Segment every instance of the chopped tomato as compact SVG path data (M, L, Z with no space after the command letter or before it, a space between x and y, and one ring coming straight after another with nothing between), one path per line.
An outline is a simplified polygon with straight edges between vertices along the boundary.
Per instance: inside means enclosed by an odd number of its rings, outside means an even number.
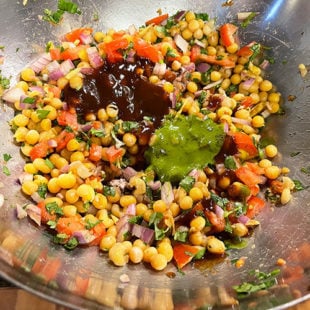
M236 42L235 37L235 35L238 29L238 27L232 24L228 23L223 25L222 25L220 29L220 34L222 41L223 45L226 47L230 46L234 43Z
M37 207L40 208L41 212L41 219L42 223L46 223L51 220L52 221L54 221L56 219L56 215L55 214L51 214L46 210L45 206L45 202L44 201L37 203Z
M85 230L85 226L81 220L82 219L78 216L74 216L72 217L65 217L59 218L57 222L56 229L58 233L63 233L70 237L72 236L74 232L83 230L84 228Z
M101 129L102 127L102 123L99 121L93 121L92 123L92 127L95 129Z
M180 244L182 243L175 245L173 248L173 256L178 268L181 269L192 260L195 255L199 252L199 248L195 246L187 244Z
M60 54L62 60L66 60L68 59L72 60L76 60L80 58L79 54L82 50L87 48L89 46L84 45L80 45L78 46L66 49L62 52L61 51L61 56Z
M118 159L122 157L123 153L123 150L119 148L119 149L117 148L113 145L106 149L105 155L106 155L107 160L111 163L115 163Z
M43 249L41 253L38 256L34 264L31 269L31 273L32 272L35 274L39 274L42 269L45 263L46 263L48 251L47 249Z
M147 58L154 62L155 63L160 61L161 59L162 61L162 56L157 47L150 44L144 40L136 37L135 39L134 37L134 48L136 51L138 56Z
M257 174L249 169L248 167L244 166L241 167L235 170L235 173L238 178L246 185L250 188L259 184L261 184L265 183L266 178L262 176Z
M272 192L275 193L281 194L284 188L284 186L283 182L282 182L278 180L272 180L270 186Z
M246 108L247 108L253 104L254 102L252 98L253 97L247 96L242 100L241 105Z
M68 126L72 128L73 130L77 130L78 128L77 113L76 115L75 110L67 110L69 111L64 110L60 110L57 117L57 121L59 125L64 126Z
M247 45L240 48L237 53L238 56L248 57L252 55L253 54L253 50L250 48L255 44L257 43L254 41L252 42Z
M225 230L225 221L224 216L221 217L216 215L214 212L207 210L205 210L204 213L206 217L212 225L212 230L217 233Z
M48 155L49 147L48 142L45 140L44 140L34 145L29 154L32 161L33 161L37 158L44 158Z
M248 153L249 157L255 157L258 153L256 146L255 146L251 137L245 133L241 132L234 132L236 133L232 133L231 135L238 149L240 149L245 151Z
M99 223L93 227L90 231L96 238L89 244L91 245L98 245L100 242L102 238L106 233L106 229L105 225L101 222Z
M122 36L110 42L106 43L102 43L98 45L99 50L100 50L105 53L107 58L109 62L114 63L119 61L123 59L123 55L119 52L119 50L128 48L129 42L125 37Z
M53 94L55 98L60 98L61 94L61 90L58 86L50 85L48 87L48 91L52 93Z
M61 52L60 48L53 48L49 50L50 55L53 61L54 60L61 60Z
M114 32L112 36L114 41L115 40L122 38L126 33L125 31L116 31L118 32Z
M102 146L98 145L94 143L93 143L90 148L89 151L89 159L96 162L97 161L101 160L102 156Z
M265 171L265 169L259 166L257 163L247 162L246 165L248 168L256 174L261 175L263 175Z
M81 40L81 35L90 35L94 29L90 28L82 27L84 28L80 28L74 29L74 30L70 32L65 35L65 40L71 42L75 42L77 40Z
M206 62L206 63L218 65L227 68L234 68L236 64L234 61L229 58L223 59L218 59L217 56L213 55L209 55L203 54L201 52L201 48L198 46L193 46L191 50L191 61L196 62Z
M57 143L56 151L58 152L65 148L69 141L75 137L74 133L63 130L55 139Z
M146 21L145 23L147 26L152 24L157 25L161 24L163 21L167 20L169 15L167 14L164 14L157 16Z
M265 207L266 203L264 199L255 196L251 196L248 200L247 203L248 207L247 211L246 216L250 218L254 218L257 214L259 214L264 207Z

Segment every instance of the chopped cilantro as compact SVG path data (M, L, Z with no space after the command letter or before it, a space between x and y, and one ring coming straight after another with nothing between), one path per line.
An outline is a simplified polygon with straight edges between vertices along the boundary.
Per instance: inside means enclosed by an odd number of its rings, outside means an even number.
M45 164L51 169L55 168L54 167L53 163L48 159L45 159Z
M105 135L105 133L103 129L99 129L91 128L89 132L94 136L99 137L104 137Z
M238 89L238 86L233 84L232 84L226 89L226 93L229 97L231 93L236 93Z
M188 237L188 231L186 230L182 231L176 231L174 235L174 240L181 242L186 242Z
M206 100L207 92L203 90L198 98L198 102L200 106L201 107L205 101Z
M139 123L134 121L124 121L122 124L122 129L126 132L128 132L138 128L139 127Z
M211 193L211 198L216 204L222 208L224 208L229 202L230 201L226 198L223 198L219 196L212 192Z
M0 90L1 88L6 89L8 89L10 85L10 80L7 78L1 75L1 69L0 71Z
M116 192L114 187L112 186L103 186L103 192L105 196L115 196Z
M23 103L30 104L32 104L36 102L36 98L34 97L26 97L23 99Z
M226 169L230 169L232 170L236 169L236 163L233 156L227 156L224 161L224 165Z
M54 12L48 9L44 10L43 20L51 22L55 24L59 24L62 19L64 13L67 12L71 14L76 14L80 15L82 13L77 4L70 1L60 0L58 2L58 7L57 11Z
M167 57L173 57L173 58L178 56L176 52L173 48L168 47L166 54Z
M65 243L69 236L67 234L63 233L58 233L58 234L54 236L53 241L54 243L61 244L65 244Z
M186 176L186 177L182 179L179 185L184 189L187 191L185 192L189 192L192 187L193 187L195 183L195 179L194 178L190 176Z
M165 236L166 233L169 229L169 227L165 228L167 229L162 229L158 227L158 225L161 221L163 217L163 214L159 212L153 212L151 216L149 222L149 226L154 226L155 234L155 240L162 240Z
M3 154L3 158L5 162L7 162L13 157L9 154L5 154L7 153Z
M296 191L300 191L305 189L309 187L310 186L304 186L301 182L301 181L294 179L293 181L295 185L294 190Z
M43 183L41 183L38 187L37 193L38 193L40 197L44 199L46 197L47 191L47 185Z
M3 166L2 168L2 172L7 176L10 176L11 174L9 168L7 166Z
M75 248L79 245L79 243L76 237L73 237L69 239L64 245L64 246L67 250L71 250Z
M301 172L307 175L310 175L310 166L305 166L307 167L302 167L300 170Z
M45 119L46 117L50 112L49 110L38 109L37 111L36 109L37 116L38 114L38 118L41 120Z
M280 271L279 269L275 269L269 273L260 272L259 270L255 270L250 272L250 275L253 275L256 279L252 282L245 282L239 285L236 285L232 287L236 292L239 298L242 298L247 296L253 293L258 291L267 289L277 284L277 279L275 278L279 275Z
M248 245L248 241L244 238L234 238L232 239L228 239L224 241L225 246L227 250L232 249L242 249L247 247Z
M48 213L53 215L54 214L60 215L61 216L63 215L63 211L61 207L60 208L56 202L50 202L52 203L47 203L45 206L46 209Z
M49 220L47 223L47 224L51 229L55 229L57 224L57 222L52 220Z
M206 249L205 247L201 247L201 249L194 255L194 259L202 259L205 254L206 250Z
M204 21L208 21L209 19L209 15L206 13L196 13L196 19L200 19Z
M247 18L241 23L241 27L244 28L246 28L254 18L257 14L256 12L251 12Z
M143 218L142 216L135 216L131 217L129 220L128 218L128 223L133 224L140 224L142 222Z
M85 227L88 231L89 230L96 226L99 222L99 220L93 221L92 221L88 219L85 221Z
M290 157L294 157L302 153L299 151L295 151L297 152L292 152L290 155Z
M258 56L261 50L261 45L258 43L253 44L250 48L251 49L253 53L250 57L249 60L252 61Z

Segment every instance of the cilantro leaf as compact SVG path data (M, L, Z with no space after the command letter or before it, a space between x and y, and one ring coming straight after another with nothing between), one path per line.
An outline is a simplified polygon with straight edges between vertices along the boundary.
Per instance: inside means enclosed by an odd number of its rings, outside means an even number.
M222 208L224 208L229 202L230 201L226 198L223 198L219 196L212 192L211 193L211 198L216 204Z
M151 216L149 222L149 226L154 226L155 236L155 240L162 240L165 236L166 232L168 232L169 228L168 226L166 229L159 228L158 226L161 221L163 217L163 214L159 212L154 212Z
M188 237L188 231L186 230L182 231L176 231L174 235L174 240L181 242L186 242Z
M47 223L47 224L51 229L55 229L57 224L57 222L52 220L49 220Z
M301 172L307 175L310 175L310 166L305 166L307 167L302 167L300 170Z
M142 216L132 216L129 220L128 218L128 223L133 224L140 224L142 222L143 218Z
M196 13L196 19L200 19L204 21L208 21L209 19L209 15L206 13Z
M55 202L50 202L52 203L47 203L45 206L46 209L48 213L53 215L54 214L62 216L63 215L63 211L61 207Z
M69 239L64 245L64 247L68 250L72 250L78 246L79 244L79 243L76 237L73 237Z
M55 168L54 167L53 163L47 158L46 160L45 158L45 164L51 169Z
M301 181L294 179L293 181L295 185L294 190L296 191L300 191L305 189L309 187L310 186L304 186L301 182Z
M255 276L255 280L252 282L245 282L239 285L236 285L232 287L236 292L239 298L245 297L249 295L258 291L267 289L277 284L277 279L275 278L279 275L280 271L279 269L275 269L269 273L260 272L259 270L251 271L250 274Z
M7 166L3 166L2 171L6 176L10 176L11 174L9 168Z
M3 154L3 158L5 162L7 162L13 157L9 154L5 154L7 153Z
M36 102L36 98L34 97L27 97L23 99L23 103L30 104L32 104Z
M37 111L36 109L36 112L38 116L39 119L41 120L45 119L50 112L49 110L38 109Z
M116 192L114 187L112 186L105 186L107 185L103 186L103 192L105 196L115 196Z
M76 14L80 15L82 13L77 4L70 1L60 0L58 2L58 9L71 14Z
M88 219L85 221L85 227L88 231L89 230L96 226L99 222L99 220L95 221L92 221Z
M138 128L139 127L139 123L134 121L124 121L122 124L122 129L126 132L128 132Z
M104 137L105 135L105 133L103 129L99 129L91 128L89 132L94 136L99 137Z
M186 192L189 192L192 187L193 187L195 183L195 179L194 178L190 176L185 176L187 177L183 178L179 184L182 188L186 190Z
M244 28L246 28L254 18L257 14L256 12L251 12L247 18L241 23L241 27Z
M47 185L43 183L41 183L38 187L37 193L38 193L40 197L44 199L46 197L47 191Z
M6 89L8 89L10 85L10 80L7 78L1 75L1 69L0 71L0 90L1 88Z
M250 56L249 61L253 61L259 54L261 51L261 45L258 43L253 44L250 48L252 50L253 54Z
M224 161L224 165L226 169L230 169L233 170L237 168L236 163L233 156L227 156Z

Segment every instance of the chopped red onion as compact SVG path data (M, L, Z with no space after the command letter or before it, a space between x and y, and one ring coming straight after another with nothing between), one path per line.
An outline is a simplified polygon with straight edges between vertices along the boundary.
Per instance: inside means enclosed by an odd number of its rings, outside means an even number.
M161 183L158 179L157 181L153 182L155 181L150 181L148 184L148 185L151 189L155 191L160 189L161 187Z
M29 204L28 206L27 204L25 211L26 209L27 214L36 224L40 226L41 224L41 209L35 205L33 204Z
M93 124L87 123L81 127L81 130L84 132L88 132L90 129L91 131L92 125Z
M116 236L117 241L123 241L124 237L124 234L131 231L132 225L128 221L131 217L130 215L126 214L121 217L120 218L116 223L117 237Z
M264 70L266 70L270 63L267 59L264 59L262 63L260 64L260 68Z
M207 47L206 46L206 43L203 42L197 39L195 39L194 42L195 44L203 48Z
M18 87L14 87L4 92L3 96L2 94L2 99L7 102L12 103L14 103L21 100L19 99L23 96L25 96L25 91Z
M126 167L126 168L122 170L122 174L124 178L128 181L129 181L131 177L135 176L137 173L137 171L131 167Z
M238 221L243 224L245 224L250 220L247 216L243 215L242 215L238 217Z
M197 63L196 70L202 73L207 72L209 70L211 66L208 63L202 62L198 64Z
M127 207L126 212L127 215L134 216L136 215L136 204L132 203L134 204L131 204Z
M115 179L110 181L109 184L114 187L117 187L121 189L121 191L124 191L128 184L128 181L126 179L122 178L118 179Z
M198 180L199 172L197 169L193 169L189 174L189 176L193 177L195 180L196 182Z
M56 81L60 78L64 76L63 72L62 72L61 68L57 68L59 69L56 69L53 71L49 73L49 79L55 81Z
M94 68L98 68L102 66L104 62L99 53L96 47L94 46L87 48L86 50L89 60L90 65Z
M212 88L220 84L221 84L223 79L221 79L217 81L209 84L202 88L205 90L211 89Z
M224 218L224 211L220 206L216 205L215 206L215 213L218 218Z
M133 224L131 232L132 235L140 239L147 244L151 244L154 240L155 233L154 230L144 226L136 224Z
M171 107L174 108L175 108L176 104L176 96L175 92L171 92L169 95L169 98L171 102Z
M19 204L16 204L16 214L18 219L22 219L26 217L27 217L27 213L23 207Z
M33 92L38 92L43 96L45 95L45 91L44 91L43 87L34 85L35 86L31 86L30 85L29 90Z
M162 185L161 190L161 199L168 205L173 202L174 198L174 196L172 186L170 182L166 182Z
M56 148L58 145L57 141L54 139L49 139L47 143L49 147L54 148Z
M86 45L91 44L93 42L93 38L91 34L90 33L82 32L79 37L79 38L81 42L82 43Z
M44 200L38 193L39 192L34 192L31 196L32 200L37 203L38 203Z
M97 237L90 233L90 231L85 229L86 230L75 231L72 236L74 237L78 240L79 244L81 244L83 245L91 243L91 242Z
M237 118L235 117L231 117L232 122L236 124L249 125L251 125L251 122L249 120L245 119Z
M154 75L163 76L165 74L166 70L166 63L156 63L153 69L153 73Z
M255 80L254 78L250 78L248 79L243 82L242 81L242 85L245 90L249 90L251 86L252 86L255 81Z
M189 43L179 34L177 34L174 36L174 40L178 48L184 53L186 53L188 50Z
M187 72L191 72L195 71L196 66L195 63L192 62L187 65L183 66L183 67Z
M185 16L186 12L185 10L180 10L182 11L177 12L174 18L177 23L179 21Z
M36 74L42 71L46 66L48 64L52 61L50 54L51 53L44 53L41 55L30 64L30 68L32 68Z
M225 173L225 165L222 163L218 164L216 164L216 170L219 175L223 173L224 171Z
M51 62L46 66L46 68L50 73L58 69L60 69L60 63L59 65L58 61L55 60Z
M81 73L87 75L91 75L94 71L94 69L89 67L82 67L80 70Z
M127 62L132 63L136 60L135 59L134 57L136 53L132 48L128 53L126 59Z
M73 63L70 59L64 61L60 64L60 68L63 74L64 75L68 74L71 70L75 68L74 64Z

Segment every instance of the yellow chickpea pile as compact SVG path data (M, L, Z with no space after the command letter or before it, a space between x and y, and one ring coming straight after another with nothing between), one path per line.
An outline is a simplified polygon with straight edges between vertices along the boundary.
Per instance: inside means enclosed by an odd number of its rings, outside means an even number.
M104 177L98 169L98 162L90 161L88 144L74 136L60 152L54 151L45 158L28 159L33 146L42 141L55 139L63 129L55 120L64 106L63 100L55 96L52 87L56 86L61 90L68 86L78 90L83 86L83 76L80 72L80 68L91 68L86 54L81 53L78 65L66 75L51 83L44 78L47 71L46 67L37 75L32 68L26 68L21 72L20 79L16 86L24 91L27 97L36 98L38 108L22 108L19 101L15 101L16 115L11 122L14 132L15 141L20 144L22 154L27 158L24 170L26 176L21 185L22 193L33 197L44 184L47 188L47 195L41 199L46 203L56 203L63 211L63 217L80 216L85 221L92 222L101 221L107 229L99 244L101 250L108 253L109 259L117 266L123 266L129 262L136 264L143 262L149 263L156 270L163 270L173 258L173 235L175 227L174 219L183 213L189 211L201 200L210 198L209 180L215 171L210 168L199 170L193 186L188 192L180 186L174 186L173 191L174 197L172 202L168 203L161 199L150 202L144 198L147 192L146 171L139 172L128 180L130 191L125 193L117 186L113 186L114 194L104 194ZM214 122L226 124L231 132L242 131L258 143L260 139L260 129L265 126L265 118L280 110L281 95L271 81L263 77L261 68L246 57L236 55L240 47L235 43L227 47L223 46L218 30L214 24L214 20L205 21L196 16L194 12L189 11L164 34L161 26L151 25L138 29L135 34L150 44L162 41L161 52L164 58L169 50L177 49L173 42L173 37L179 35L190 44L198 40L200 45L204 46L206 54L220 59L229 57L237 63L233 69L213 64L208 83L204 81L203 73L195 69L188 74L180 91L180 82L166 80L164 75L151 74L148 78L151 83L161 85L168 94L178 90L179 99L175 108L170 110L172 115L182 114L203 117L208 109L208 100L200 104L196 93L210 83L216 83L216 89L212 88L205 91L207 99L213 96L221 98L219 106L207 114ZM123 120L118 118L118 109L110 105L86 116L84 120L90 123L99 122L104 130L105 136L90 136L88 141L102 146L102 156L99 162L108 165L104 150L115 144L112 134L114 126L119 125L117 136L121 143L120 147L128 157L130 163L134 164L135 158L144 142L132 132L123 132L122 127ZM131 205L135 205L136 216L140 216L147 224L154 213L161 213L172 234L151 244L144 243L141 239L118 240L117 223ZM262 149L261 157L255 164L264 170L264 176L270 180L278 180L282 187L279 193L281 204L289 203L294 184L288 176L289 168L281 168L273 164L272 159L278 155L277 146L270 144ZM213 235L209 235L210 227L206 225L206 217L197 216L190 221L188 229L188 241L191 245L204 247L210 253L222 255L225 251L225 243ZM178 76L191 62L190 51L183 53L179 51L180 57L166 64L170 71ZM96 44L113 41L114 29L107 32L94 32L93 37ZM249 226L236 222L232 227L232 236L244 237L248 234ZM229 177L218 178L217 187L224 191L232 184ZM254 80L248 89L244 84L244 76ZM242 162L250 159L241 150L239 156ZM34 85L44 89L44 94L30 88ZM251 98L251 105L247 106L241 104L247 98ZM236 90L230 96L225 93L232 87ZM111 169L121 169L116 163ZM66 48L68 42L63 42L62 46Z

